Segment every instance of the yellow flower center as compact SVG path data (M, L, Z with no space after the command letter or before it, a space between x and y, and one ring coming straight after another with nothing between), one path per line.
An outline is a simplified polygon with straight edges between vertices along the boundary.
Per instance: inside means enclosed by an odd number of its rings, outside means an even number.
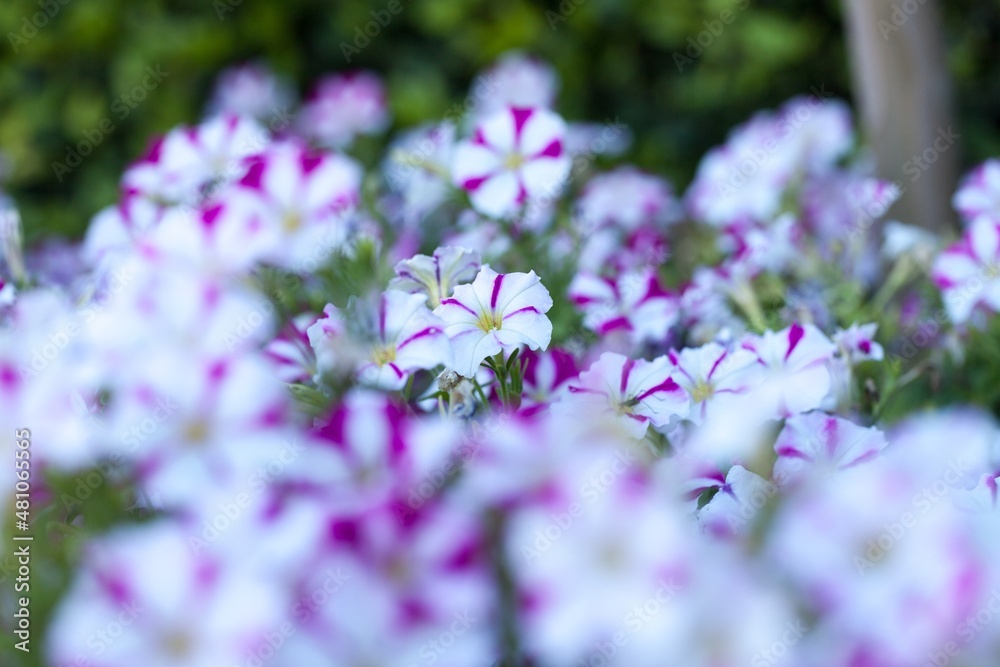
M691 390L690 392L693 402L700 403L710 398L714 395L715 389L710 383L702 380L699 380Z
M287 232L293 232L299 229L302 224L301 216L295 212L288 212L283 216L282 223L283 229Z
M501 329L502 325L502 313L492 312L492 311L481 314L477 322L478 328L487 333Z
M397 349L394 345L388 346L376 349L373 354L373 362L380 367L395 361Z
M510 153L505 157L504 164L505 168L509 170L515 170L521 167L525 162L524 156L518 153Z

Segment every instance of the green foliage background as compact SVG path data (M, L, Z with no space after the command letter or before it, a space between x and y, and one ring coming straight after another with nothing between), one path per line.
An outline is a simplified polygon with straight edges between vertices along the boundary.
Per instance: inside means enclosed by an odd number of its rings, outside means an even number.
M322 72L361 67L376 69L386 77L398 126L442 117L464 95L473 74L508 49L521 48L554 62L564 81L559 109L570 119L601 121L616 116L631 126L637 139L627 159L671 176L680 187L687 183L701 154L755 110L774 106L817 85L846 98L851 97L838 0L748 0L705 0L575 0L543 2L523 0L400 0L403 10L348 64L341 49L389 0L5 0L0 5L0 148L11 165L5 187L21 205L29 243L51 234L79 237L92 213L116 199L117 180L124 166L141 152L153 134L198 118L217 71L241 60L262 58L297 82L301 93ZM957 77L966 165L1000 152L1000 68L996 59L1000 32L1000 5L979 0L954 0L944 3L951 67ZM52 164L109 117L116 127L80 166L58 180ZM116 99L140 83L146 67L158 65L170 75L124 120L112 108ZM737 16L695 61L679 71L674 57L727 8ZM48 23L34 34L23 26L38 11Z

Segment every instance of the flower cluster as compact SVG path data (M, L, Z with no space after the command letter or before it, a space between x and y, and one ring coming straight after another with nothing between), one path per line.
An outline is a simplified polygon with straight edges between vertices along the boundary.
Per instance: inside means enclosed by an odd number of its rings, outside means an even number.
M555 70L540 61L513 53L475 80L476 112L413 129L391 142L375 168L352 151L362 136L375 143L389 124L385 90L375 73L326 76L285 123L268 122L295 99L284 82L259 64L224 73L202 122L170 131L124 172L118 202L98 214L59 272L50 247L24 255L8 204L2 208L5 267L0 293L0 427L32 429L37 524L71 569L44 636L52 665L157 666L591 665L722 667L767 664L844 666L936 664L960 653L965 665L993 664L1000 644L1000 524L1000 429L991 417L967 407L910 415L897 409L922 367L904 367L896 333L935 308L916 284L928 268L956 325L1000 311L994 262L1000 260L997 165L990 161L967 178L954 203L967 222L963 238L928 266L940 240L894 223L891 266L879 254L878 224L899 189L875 178L856 154L849 110L841 102L805 97L752 119L706 156L686 193L633 165L599 169L593 158L611 150L603 129L564 120L557 111Z

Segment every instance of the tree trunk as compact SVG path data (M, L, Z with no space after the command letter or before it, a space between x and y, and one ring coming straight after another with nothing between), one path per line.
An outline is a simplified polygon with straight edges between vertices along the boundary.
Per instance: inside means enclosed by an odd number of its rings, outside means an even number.
M904 193L887 215L903 222L942 232L955 224L950 202L957 183L959 150L953 128L950 81L936 0L844 0L855 95L862 124L875 154L878 176L901 184Z

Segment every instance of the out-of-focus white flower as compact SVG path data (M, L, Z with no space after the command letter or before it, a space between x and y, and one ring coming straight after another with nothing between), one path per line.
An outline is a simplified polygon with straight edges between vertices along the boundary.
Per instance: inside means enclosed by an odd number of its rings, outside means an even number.
M384 87L380 78L373 73L362 71L328 76L319 80L314 89L305 101L296 122L299 131L305 136L326 147L342 149L352 144L358 135L381 133L389 124L389 116Z
M967 174L961 186L955 194L953 200L953 205L966 222L971 222L982 216L1000 225L1000 160L992 159L983 163Z
M554 199L560 192L569 172L570 163L563 146L566 129L563 119L547 109L515 107L502 109L486 117L477 127L472 139L461 142L455 149L452 165L452 178L455 185L468 191L475 210L492 217L503 218L513 216L530 200Z

